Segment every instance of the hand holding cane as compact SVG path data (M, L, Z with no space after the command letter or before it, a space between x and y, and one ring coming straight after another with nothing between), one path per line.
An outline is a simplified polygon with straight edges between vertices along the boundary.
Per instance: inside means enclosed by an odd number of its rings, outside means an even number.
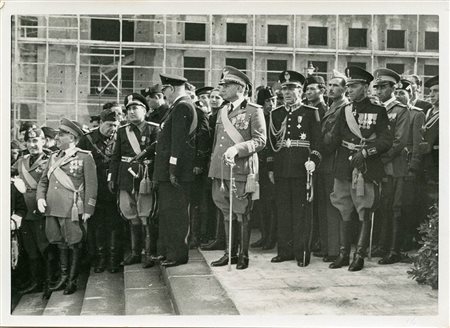
M309 204L310 202L310 205L308 205L308 212L310 208L311 208L314 195L313 190L313 180L312 171L311 171L307 169L306 194L306 199ZM311 222L311 227L308 238L308 241L304 241L308 243L308 250L309 250L311 242L312 237L312 233L313 223ZM306 265L306 245L304 245L303 258L303 267L307 266ZM310 222L313 218L313 215L311 214L309 218ZM308 156L308 163L311 161L310 156Z
M235 163L229 162L230 163L226 163L230 166L230 174L229 195L230 202L229 213L229 234L228 255L228 271L231 271L231 259L232 239L232 219L233 213L232 209L233 203L233 189L234 185L233 170Z

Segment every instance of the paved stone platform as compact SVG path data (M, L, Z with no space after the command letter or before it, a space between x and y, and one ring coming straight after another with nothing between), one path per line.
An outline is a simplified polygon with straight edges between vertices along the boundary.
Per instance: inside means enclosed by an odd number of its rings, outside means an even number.
M427 286L420 285L409 277L407 273L411 265L401 263L384 266L377 264L378 258L374 258L370 261L366 260L365 268L358 272L348 272L347 267L332 270L328 268L328 263L324 263L321 258L312 257L310 266L304 268L298 267L295 261L279 263L270 263L271 258L276 255L276 250L266 251L259 249L250 249L250 267L245 270L237 270L233 264L231 273L227 271L227 267L209 267L234 303L241 315L392 315L438 315L438 292ZM201 251L208 264L222 256L224 251Z

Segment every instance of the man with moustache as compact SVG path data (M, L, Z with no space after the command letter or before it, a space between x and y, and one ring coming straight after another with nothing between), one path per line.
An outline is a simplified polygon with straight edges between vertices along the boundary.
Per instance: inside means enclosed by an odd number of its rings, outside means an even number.
M395 72L389 69L381 68L374 71L375 80L373 86L379 100L386 109L389 120L391 133L393 134L393 143L391 148L385 153L381 155L381 159L384 165L385 175L382 180L381 209L381 229L378 246L379 253L373 256L380 256L384 257L377 262L380 264L391 264L399 262L401 258L400 253L400 239L402 196L404 178L407 174L407 166L402 155L408 140L410 121L409 111L405 105L396 100L394 93L396 85L400 80L400 76Z
M97 202L94 215L88 222L88 243L92 243L95 259L94 272L99 273L103 272L107 266L110 273L116 273L119 269L119 247L123 223L117 208L116 196L108 190L108 184L109 166L116 139L116 132L120 125L121 111L117 106L104 109L100 114L100 124L98 128L83 136L77 146L81 149L91 151L97 168L98 188L98 193Z
M229 260L236 265L236 269L241 270L248 268L249 262L249 243L250 233L249 224L252 202L257 196L259 191L257 181L258 172L257 167L258 159L256 153L264 148L266 141L266 131L262 108L258 105L251 103L245 98L250 92L250 80L246 74L231 66L224 66L220 86L220 95L230 103L220 109L217 119L214 140L213 150L209 172L209 177L213 178L212 193L215 204L222 211L225 221L226 247L225 253L219 260L211 262L212 266L226 266ZM232 218L230 218L230 188L235 189L232 200ZM233 175L235 188L231 184L230 170L229 165L233 165ZM237 256L237 235L239 235L240 247L239 256ZM231 255L228 250L230 233L232 238L231 245ZM233 220L233 232L229 228L229 219Z
M188 211L190 186L194 179L194 160L196 148L195 139L198 119L194 104L187 94L185 85L187 81L183 76L160 74L162 86L162 91L169 104L169 108L161 123L161 131L158 137L156 150L155 167L152 180L158 185L159 199L159 235L162 247L159 258L162 266L171 267L186 264L188 260L188 252L189 248L187 243L189 222L189 215Z
M380 181L384 174L383 165L380 158L381 154L389 150L392 145L392 136L389 130L389 122L385 108L378 101L368 97L368 90L373 77L370 73L358 67L346 67L345 74L347 78L348 95L351 102L342 108L328 139L330 149L337 149L334 173L335 177L333 191L330 196L331 202L339 211L341 215L344 234L340 240L341 247L338 258L331 264L330 268L338 268L349 265L351 244L348 227L351 223L352 214L355 208L358 214L361 225L356 249L353 260L348 269L350 271L358 271L363 268L368 244L371 224L371 213L375 205Z
M283 95L284 105L273 110L270 114L270 131L269 138L273 160L272 165L268 166L270 180L275 184L275 190L277 209L277 228L278 232L277 241L277 255L270 262L277 263L296 259L298 267L309 266L311 253L311 219L306 212L312 204L308 204L306 188L307 176L313 173L321 160L321 155L319 151L321 141L320 118L317 108L302 104L301 99L302 91L305 80L303 75L294 71L284 71L279 74L279 81Z
M322 252L324 253L323 262L335 262L339 253L340 237L345 234L344 229L348 226L340 225L340 212L331 204L330 195L333 190L334 182L335 150L330 150L325 147L321 151L322 157L322 161L318 171L318 192L317 192L319 207L318 206L319 225L321 228L321 236L325 234L326 238L321 239ZM350 102L345 95L347 79L345 75L337 71L333 70L333 74L329 82L328 98L332 100L332 103L324 115L321 122L323 142L325 144L329 144L332 131L341 113L342 108Z
M148 219L151 212L154 199L150 186L154 160L154 150L159 128L158 124L145 121L145 116L149 108L146 100L141 94L133 93L126 96L124 101L126 116L129 123L119 128L117 132L117 137L110 163L110 174L108 178L108 187L111 192L117 193L120 212L129 223L131 243L131 251L124 261L124 265L141 263L141 252L145 247L145 255L143 263L143 268L148 268L154 265L151 252L151 226ZM142 229L145 233L144 248L142 244ZM139 156L139 160L134 160Z
M13 165L13 169L17 171L20 179L24 182L26 189L24 196L27 212L22 222L21 230L23 245L28 257L31 280L31 283L24 289L19 292L24 294L40 291L43 286L43 298L48 299L50 295L50 281L52 277L52 262L56 255L55 250L50 246L45 233L45 217L38 212L36 196L37 185L47 164L50 153L48 150L44 150L45 138L43 131L36 127L31 127L24 133L24 139L28 152L28 154L21 158Z

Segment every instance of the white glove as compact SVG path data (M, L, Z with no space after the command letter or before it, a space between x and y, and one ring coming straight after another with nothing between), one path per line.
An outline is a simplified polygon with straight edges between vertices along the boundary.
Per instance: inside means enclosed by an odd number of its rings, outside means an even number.
M237 149L233 146L231 146L226 150L224 154L225 160L228 163L234 163L234 159L235 157L238 153Z
M313 161L309 160L310 161L305 162L305 167L308 172L309 173L313 173L315 170L315 163Z
M38 209L41 213L45 213L45 210L47 206L46 200L44 199L38 199L37 202Z
M85 222L92 216L90 214L84 213L83 215L82 213L82 218L83 222Z
M268 174L269 179L272 184L273 184L275 183L274 178L274 173L273 171L269 171Z
M11 225L11 230L15 230L20 228L21 226L22 217L16 214L14 214L11 216L11 220L12 219L10 223ZM12 222L13 220L14 222ZM15 224L13 223L15 222Z

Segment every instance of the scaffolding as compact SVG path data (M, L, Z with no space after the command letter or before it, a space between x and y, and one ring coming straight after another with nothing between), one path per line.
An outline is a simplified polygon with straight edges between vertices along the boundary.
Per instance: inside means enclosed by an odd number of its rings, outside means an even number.
M402 50L387 50L377 44L375 26L378 15L370 15L368 48L352 48L342 44L342 30L349 27L347 17L340 15L317 16L287 15L282 16L238 15L80 15L13 16L12 55L12 122L15 130L22 121L33 121L41 125L55 126L62 116L85 123L89 121L89 116L98 114L103 103L110 101L121 103L123 96L131 92L136 92L158 82L160 72L184 75L188 72L200 72L204 85L215 85L228 58L244 58L247 64L245 68L254 85L269 84L280 70L268 70L268 60L286 61L286 69L293 69L305 73L310 62L323 61L328 63L328 70L318 72L326 76L333 68L342 70L350 60L360 60L368 63L367 69L371 70L388 58L407 61L409 69L405 73L425 76L424 72L419 70L426 63L438 65L439 51L424 51L419 34L423 18L417 14L408 18L415 31L414 44ZM306 23L316 20L327 19L335 30L333 39L327 47L307 45ZM246 22L249 38L242 44L226 42L222 26L228 22ZM271 22L278 24L282 22L289 26L288 43L279 45L267 44L267 33L261 29ZM183 34L185 24L190 22L204 24L207 32L204 41L187 41ZM204 67L186 66L186 57L204 57Z

